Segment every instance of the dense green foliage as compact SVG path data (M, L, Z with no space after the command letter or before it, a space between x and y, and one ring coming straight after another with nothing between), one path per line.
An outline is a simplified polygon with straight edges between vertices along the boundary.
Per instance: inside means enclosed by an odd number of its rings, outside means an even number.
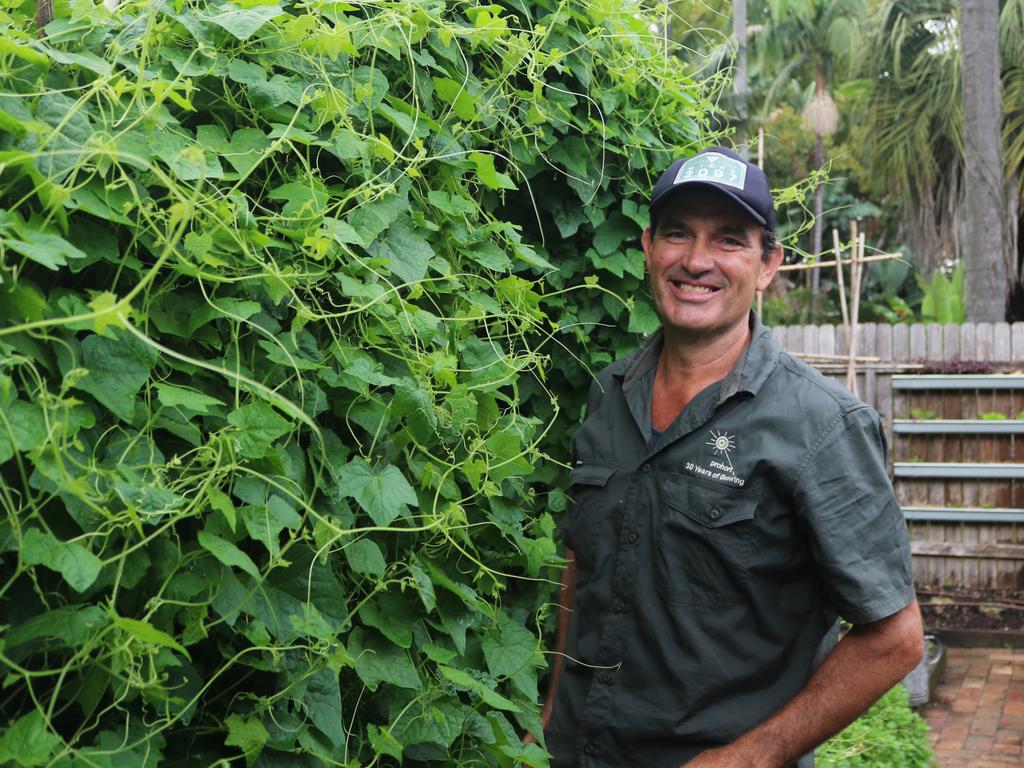
M657 324L643 291L643 261L635 247L653 174L680 152L693 151L710 108L633 2L459 4L434 1L269 3L134 2L111 12L89 0L71 0L37 41L30 3L0 11L0 662L3 675L0 763L28 766L303 765L543 765L543 750L519 743L524 729L538 730L537 678L546 665L539 641L559 563L552 531L565 496L554 490L592 372Z
M926 724L922 717L909 707L906 689L898 684L884 696L864 715L816 751L816 767L821 768L843 768L859 766L874 768L929 768L932 764L932 753L928 741Z

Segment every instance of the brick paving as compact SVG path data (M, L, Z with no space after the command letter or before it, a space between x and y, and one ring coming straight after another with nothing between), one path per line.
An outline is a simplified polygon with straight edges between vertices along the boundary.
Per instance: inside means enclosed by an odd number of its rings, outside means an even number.
M931 703L923 710L938 768L1022 768L1024 762L1024 649L947 648L947 669Z

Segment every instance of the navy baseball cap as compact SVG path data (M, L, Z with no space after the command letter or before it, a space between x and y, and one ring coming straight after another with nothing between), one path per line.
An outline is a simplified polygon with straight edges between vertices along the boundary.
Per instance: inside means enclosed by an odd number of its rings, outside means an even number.
M674 193L690 185L700 185L716 189L731 198L745 210L760 224L770 230L774 230L776 225L775 211L767 178L761 168L746 161L734 151L724 147L714 146L705 149L692 157L679 159L672 163L655 184L650 201L650 208L653 213L658 205Z

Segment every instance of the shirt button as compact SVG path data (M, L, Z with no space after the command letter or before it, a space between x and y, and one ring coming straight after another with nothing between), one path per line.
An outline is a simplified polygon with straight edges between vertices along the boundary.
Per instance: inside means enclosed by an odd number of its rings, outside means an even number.
M622 601L617 601L612 605L613 611L618 613L622 613L626 611L626 604Z
M642 467L642 472L646 473L650 473L652 470L650 464L644 464Z
M721 510L717 508L713 508L708 512L708 516L713 520L718 520L721 516Z
M612 673L606 671L599 674L599 680L601 683L606 685L611 683L613 679Z
M598 746L594 743L588 743L585 748L585 753L590 756L595 756L598 752Z
M637 542L639 537L637 531L630 530L624 535L625 542L629 544L633 544Z

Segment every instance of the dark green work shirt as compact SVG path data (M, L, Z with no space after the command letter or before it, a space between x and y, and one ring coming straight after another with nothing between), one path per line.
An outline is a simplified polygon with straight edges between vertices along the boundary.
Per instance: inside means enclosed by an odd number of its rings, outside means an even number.
M705 749L730 742L781 708L801 690L817 665L816 656L840 616L855 624L875 621L899 611L914 599L907 530L886 471L886 447L877 412L780 349L752 313L752 342L730 375L699 393L657 441L651 442L651 392L661 341L659 333L633 354L602 371L592 388L587 418L574 437L570 509L560 526L565 543L576 553L577 583L565 660L547 740L555 768L676 768Z

